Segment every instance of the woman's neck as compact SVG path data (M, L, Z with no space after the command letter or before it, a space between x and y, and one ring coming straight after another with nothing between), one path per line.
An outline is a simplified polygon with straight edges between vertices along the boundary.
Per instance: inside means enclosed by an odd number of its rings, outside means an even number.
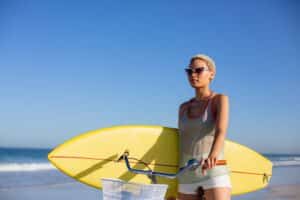
M197 100L201 100L209 98L212 94L212 92L209 87L205 87L201 88L196 88L195 91L195 99Z

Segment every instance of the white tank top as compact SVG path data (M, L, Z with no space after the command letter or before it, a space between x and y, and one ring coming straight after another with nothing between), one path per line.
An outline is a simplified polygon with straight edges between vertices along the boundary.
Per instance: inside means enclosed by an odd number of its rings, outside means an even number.
M183 111L182 117L180 117L178 121L179 133L179 153L180 167L184 166L186 162L190 159L194 158L199 160L207 157L211 150L215 135L215 128L216 124L215 120L211 111L211 106L212 98L203 103L206 103L206 107L204 112L202 116L195 118L190 118L188 115L188 108ZM211 177L227 174L229 173L228 166L220 166L218 165L211 169L207 170L207 174L204 176L201 171L201 167L199 167L193 171L188 171L178 177L179 183L190 183L197 182L208 179ZM221 151L217 157L218 160L224 160L224 144Z

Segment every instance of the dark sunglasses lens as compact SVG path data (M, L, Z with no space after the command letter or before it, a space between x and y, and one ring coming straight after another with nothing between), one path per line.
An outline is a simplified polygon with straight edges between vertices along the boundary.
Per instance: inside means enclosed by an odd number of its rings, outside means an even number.
M189 68L185 69L185 72L189 75L190 75L194 72L193 71L192 69L187 69Z
M186 69L185 70L188 75L192 75L193 71L194 72L198 74L201 74L204 70L204 68L201 68L191 69L188 68Z
M199 74L203 72L204 70L204 68L196 68L195 71L198 75Z

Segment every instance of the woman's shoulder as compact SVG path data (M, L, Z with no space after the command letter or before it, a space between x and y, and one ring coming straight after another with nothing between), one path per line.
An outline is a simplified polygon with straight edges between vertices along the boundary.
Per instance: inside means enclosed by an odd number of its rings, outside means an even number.
M228 101L229 98L227 94L221 93L215 93L212 98L212 103L216 106L217 106L225 102L229 102Z
M191 102L192 102L194 98L192 98L180 104L179 108L182 109L183 109L189 106Z
M193 99L190 99L180 104L179 109L179 114L181 115L184 111L185 110L187 109L190 104L192 100Z
M227 98L228 100L228 95L223 93L215 93L212 98L215 99L221 100L222 99L226 99Z

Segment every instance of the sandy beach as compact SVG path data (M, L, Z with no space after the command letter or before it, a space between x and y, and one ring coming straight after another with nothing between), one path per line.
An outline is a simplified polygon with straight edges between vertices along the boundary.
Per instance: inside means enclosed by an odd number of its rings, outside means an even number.
M231 198L234 200L248 200L252 199L265 200L299 200L300 196L300 185L298 184L293 184L295 185L290 185L272 186L267 188L263 190L248 194L234 197Z
M0 199L7 200L42 200L63 200L67 199L78 200L88 199L91 200L102 199L102 191L91 188L80 183L75 183L52 185L48 186L30 187L26 187L19 189L0 190ZM232 197L233 200L248 200L252 199L259 200L298 200L300 197L300 184L295 184L293 185L282 185L269 187L263 190L254 193L250 193L245 195Z
M81 183L77 182L70 178L69 178L57 171L52 172L48 172L48 175L54 177L54 173L58 174L55 176L62 176L61 180L62 179L66 179L68 181L65 183L52 184L24 186L15 188L16 187L2 188L0 190L0 199L3 200L42 200L63 200L67 199L78 200L98 200L102 200L102 194L101 190L94 189ZM288 167L278 167L274 168L273 172L273 176L271 180L270 185L265 189L243 195L231 197L234 200L292 200L300 199L300 166L290 166ZM47 173L45 170L43 177ZM20 180L23 178L19 176Z
M274 186L269 189L270 191L270 192L266 197L271 200L272 199L291 199L295 200L300 198L300 185L285 185L281 186Z

